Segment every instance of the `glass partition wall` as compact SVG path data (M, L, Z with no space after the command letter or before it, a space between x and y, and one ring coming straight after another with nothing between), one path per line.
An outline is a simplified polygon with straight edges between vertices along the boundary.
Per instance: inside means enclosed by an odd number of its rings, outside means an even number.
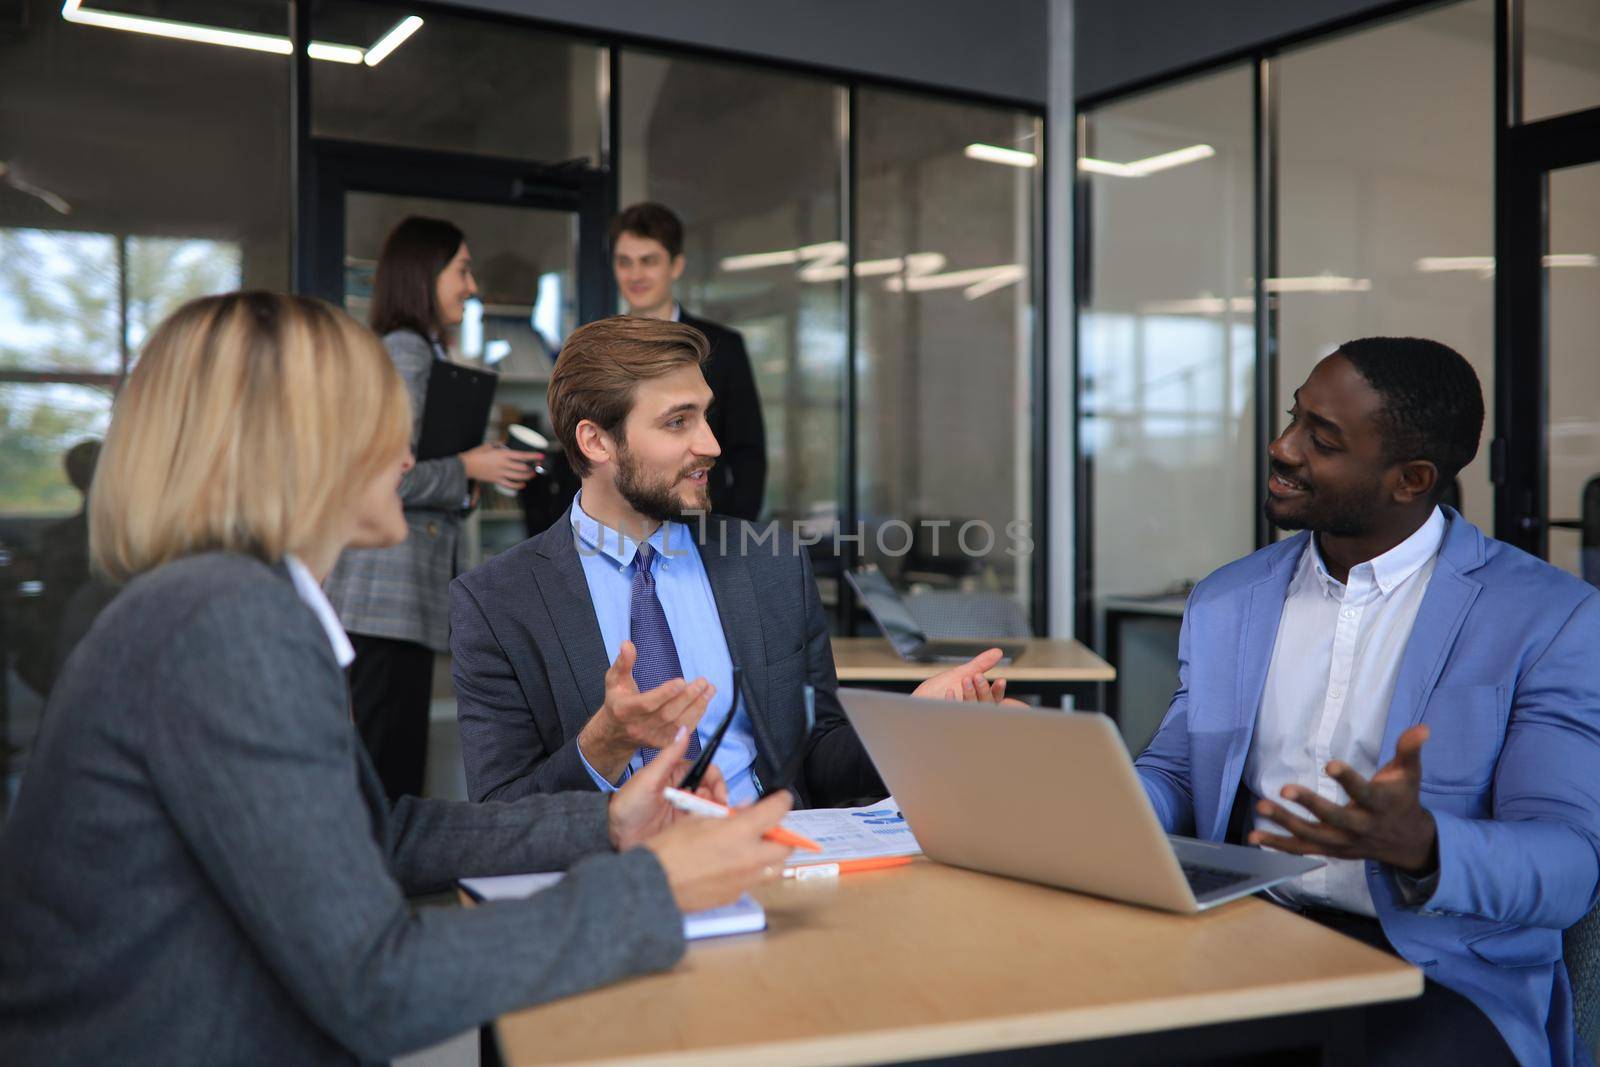
M1097 598L1181 594L1217 565L1254 548L1255 388L1252 70L1243 66L1090 113L1080 169L1090 243L1080 296L1080 405L1082 462L1092 481L1091 549Z
M285 56L103 28L85 21L98 5L33 5L17 8L0 39L0 813L4 810L49 695L104 595L87 568L86 490L117 391L153 326L188 298L248 286L283 289L290 284L290 68ZM232 29L287 42L289 5L281 0L235 0L227 6ZM190 5L153 14L187 18L204 7ZM127 11L132 21L157 3Z
M1026 629L1036 608L1032 520L1039 488L1032 448L1038 206L1040 117L1027 111L827 81L788 72L626 49L618 55L618 201L659 200L680 215L685 227L685 267L676 292L685 308L743 334L763 407L769 463L763 518L789 525L809 540L825 599L841 604L841 629L854 623L837 570L860 560L876 563L913 593L941 589L1005 599Z
M1470 0L1284 54L1275 64L1277 99L1277 280L1270 281L1277 321L1277 387L1273 431L1315 363L1345 340L1378 335L1421 336L1450 345L1474 364L1488 404L1494 395L1494 85L1492 0ZM1493 487L1488 476L1492 419L1475 460L1458 475L1460 511L1486 531L1493 527Z
M1495 0L1465 0L1397 17L1085 109L1078 165L1081 264L1078 300L1080 469L1089 522L1076 533L1089 581L1079 592L1079 632L1094 637L1123 674L1110 701L1135 752L1158 724L1176 680L1177 630L1188 588L1216 568L1276 536L1260 519L1265 450L1310 368L1346 340L1381 334L1433 337L1459 350L1476 367L1492 412L1495 393ZM1492 531L1496 496L1489 475L1493 416L1477 459L1460 474L1457 500L1468 519Z
M1026 608L1034 558L1033 509L1034 462L1029 440L1035 338L1033 235L1037 213L1037 158L1042 134L1038 118L1003 109L924 98L901 92L865 88L858 95L856 326L860 443L856 470L866 559L919 590L957 589L971 599L1007 598Z
M685 268L676 288L681 303L691 313L737 330L744 338L763 409L769 457L763 515L779 521L816 522L832 530L846 512L843 445L847 346L844 205L845 150L840 134L847 90L827 81L740 65L626 50L620 54L619 204L652 200L669 205L685 225Z
M78 578L51 578L40 547L82 509L65 456L105 431L115 392L152 325L187 297L246 286L317 291L361 313L375 250L398 211L425 210L461 221L481 262L484 297L451 352L501 366L505 407L538 418L549 361L568 329L613 307L604 232L612 210L643 198L665 202L686 224L685 307L743 333L765 417L769 466L763 517L793 525L810 541L819 574L871 557L906 581L998 595L1026 622L1042 612L1032 523L1042 491L1032 447L1037 420L1040 110L873 83L828 72L654 49L512 17L373 0L88 1L42 8L0 37L0 381L0 751L26 747L59 657L59 615ZM885 522L956 521L939 544L873 536ZM475 548L486 553L514 539L521 525L489 508ZM835 581L824 580L844 631L856 624Z

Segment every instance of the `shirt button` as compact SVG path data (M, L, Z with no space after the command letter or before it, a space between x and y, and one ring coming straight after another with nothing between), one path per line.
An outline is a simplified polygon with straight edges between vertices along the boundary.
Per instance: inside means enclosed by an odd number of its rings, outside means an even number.
M1342 691L1336 689L1329 691L1329 698L1336 701L1342 699Z
M1356 616L1356 610L1346 608L1343 613L1344 618L1349 619L1354 619Z

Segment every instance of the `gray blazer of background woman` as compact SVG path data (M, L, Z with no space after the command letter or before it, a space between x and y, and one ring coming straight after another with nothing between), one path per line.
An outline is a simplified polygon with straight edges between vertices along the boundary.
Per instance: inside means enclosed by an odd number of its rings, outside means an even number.
M399 488L410 533L404 542L388 548L346 550L325 584L325 590L347 632L413 642L443 654L449 647L449 584L455 575L455 563L462 519L467 515L468 481L460 455L419 461L402 479ZM412 330L395 330L383 336L383 343L405 382L412 406L412 450L418 443L430 371L435 360L444 357L435 344Z

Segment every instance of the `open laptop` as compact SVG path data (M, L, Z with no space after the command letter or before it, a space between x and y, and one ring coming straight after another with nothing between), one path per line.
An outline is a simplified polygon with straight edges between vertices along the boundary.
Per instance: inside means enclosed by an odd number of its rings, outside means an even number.
M925 700L895 694L846 688L837 691L842 705L926 854L940 862L1181 913L1197 913L1323 866L1323 861L1271 851L1167 835L1162 829L1114 725L1104 715Z
M1010 663L1021 654L1025 646L1015 642L942 639L930 639L917 623L900 596L880 570L873 566L845 572L847 579L898 655L906 661L932 663L961 663L991 648L1000 647L1004 656L1002 663Z

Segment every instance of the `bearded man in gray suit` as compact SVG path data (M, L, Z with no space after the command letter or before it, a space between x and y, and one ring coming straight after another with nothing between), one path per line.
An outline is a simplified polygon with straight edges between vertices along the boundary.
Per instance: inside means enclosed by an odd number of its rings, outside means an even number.
M690 755L732 714L716 758L736 806L785 786L811 807L878 800L886 789L840 707L827 624L804 547L791 535L708 513L708 476L721 450L706 418L715 399L702 372L708 345L701 332L683 324L641 317L615 317L584 326L567 338L548 391L551 421L583 486L562 521L451 583L451 616L454 681L469 794L476 800L501 800L565 790L613 791L647 764L681 724L695 730ZM923 684L919 696L961 694L970 679L974 696L999 699L981 676L1001 655L994 649ZM804 755L793 783L783 777L796 752ZM814 697L814 724L806 730L807 686ZM734 700L734 666L742 668L743 692Z

